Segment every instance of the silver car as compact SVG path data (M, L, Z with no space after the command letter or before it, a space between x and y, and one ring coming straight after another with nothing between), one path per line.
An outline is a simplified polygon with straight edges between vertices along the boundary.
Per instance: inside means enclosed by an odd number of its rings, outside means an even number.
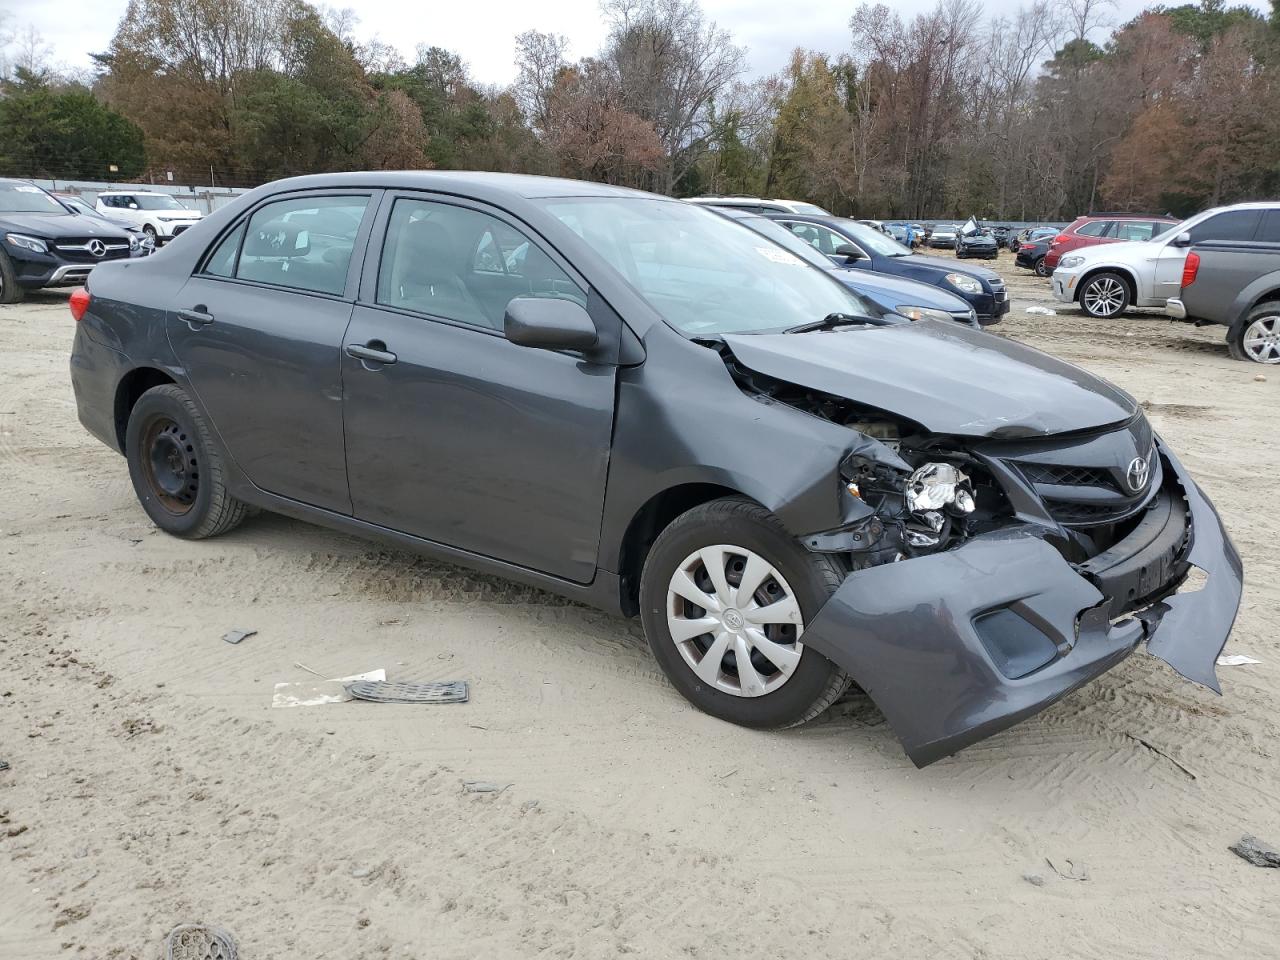
M1257 211L1278 206L1273 203L1247 203L1211 209L1198 214L1145 241L1131 241L1084 248L1063 256L1053 273L1052 287L1055 298L1064 303L1077 303L1090 316L1106 319L1121 315L1131 307L1164 307L1168 299L1178 297L1188 248L1193 244L1208 241L1251 240L1257 223Z

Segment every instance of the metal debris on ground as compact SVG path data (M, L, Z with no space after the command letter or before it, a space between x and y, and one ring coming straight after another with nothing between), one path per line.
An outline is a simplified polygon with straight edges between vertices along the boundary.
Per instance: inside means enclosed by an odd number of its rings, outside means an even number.
M1246 835L1239 841L1228 848L1232 851L1255 866L1263 867L1280 868L1280 852L1264 844L1252 835Z
M512 783L505 783L501 784L492 782L482 781L462 781L462 791L466 793L489 794L500 794L510 787Z
M10 763L4 760L0 760L0 771L8 770L10 767Z
M1224 655L1217 657L1216 666L1235 666L1259 664L1263 661L1241 654Z
M469 694L467 681L432 682L374 681L360 680L346 685L347 692L356 699L388 703L442 703L467 702Z
M247 630L233 629L225 634L222 639L229 644L238 644L247 638L257 634L257 630Z
M385 680L385 669L379 669L370 672L328 680L278 683L274 685L272 704L272 708L286 708L319 705L349 701L353 697L346 691L346 684L361 680L378 681Z
M171 931L166 939L166 960L237 960L238 955L235 939L227 930L214 926L193 924L178 926Z

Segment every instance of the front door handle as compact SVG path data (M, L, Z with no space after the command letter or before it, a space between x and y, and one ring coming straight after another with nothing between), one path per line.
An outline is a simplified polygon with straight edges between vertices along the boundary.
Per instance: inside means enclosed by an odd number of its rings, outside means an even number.
M370 363L387 364L394 364L397 360L397 355L387 350L384 342L377 340L372 340L364 344L348 344L345 351L350 357Z
M214 316L208 312L208 308L203 304L199 304L189 310L180 310L176 312L182 320L186 321L192 330L196 330L213 322Z

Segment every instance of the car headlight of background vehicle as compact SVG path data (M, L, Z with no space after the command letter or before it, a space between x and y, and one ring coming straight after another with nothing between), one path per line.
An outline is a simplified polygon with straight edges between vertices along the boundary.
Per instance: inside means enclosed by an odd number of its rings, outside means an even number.
M920 306L899 305L894 311L914 321L927 320L953 321L952 315L944 311Z
M955 273L949 273L945 278L949 284L963 292L972 295L980 294L984 291L981 283L974 277L967 275Z
M1068 256L1061 259L1059 266L1061 268L1072 268L1078 266L1084 262L1085 258L1082 256Z
M7 234L4 239L13 246L29 250L38 253L47 253L48 249L46 242L38 238L17 234Z

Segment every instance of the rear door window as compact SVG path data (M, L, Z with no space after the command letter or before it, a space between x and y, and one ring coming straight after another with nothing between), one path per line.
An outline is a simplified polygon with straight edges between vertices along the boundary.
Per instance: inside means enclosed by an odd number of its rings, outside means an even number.
M1080 236L1091 237L1102 237L1106 234L1113 221L1092 221L1082 225L1076 229L1075 233Z
M1248 241L1253 239L1261 218L1262 211L1255 209L1246 210L1228 210L1211 217L1192 228L1189 232L1192 244L1207 241Z
M1256 241L1271 243L1280 243L1280 210L1267 210L1264 215L1256 236Z
M350 263L358 231L368 205L368 196L331 196L289 199L266 204L255 211L249 220L235 273L236 278L324 294L341 295L345 291Z

